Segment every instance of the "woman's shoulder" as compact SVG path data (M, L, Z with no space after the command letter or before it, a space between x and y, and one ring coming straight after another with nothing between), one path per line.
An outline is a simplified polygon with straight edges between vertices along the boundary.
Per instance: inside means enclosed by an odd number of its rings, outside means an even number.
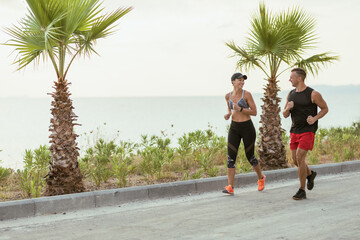
M229 99L230 97L230 93L232 92L228 92L227 94L226 92L225 99Z
M250 91L246 90L244 90L244 97L252 97L252 95Z

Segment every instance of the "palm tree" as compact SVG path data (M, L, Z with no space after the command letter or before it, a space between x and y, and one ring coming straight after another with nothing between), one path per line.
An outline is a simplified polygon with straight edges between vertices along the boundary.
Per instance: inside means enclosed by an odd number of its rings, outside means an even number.
M92 53L96 53L94 46L97 39L104 38L113 33L114 23L130 11L132 7L120 8L110 13L103 14L103 9L99 0L26 0L28 7L28 14L19 22L18 26L13 26L4 30L12 37L5 45L13 46L18 53L18 59L14 62L19 65L18 71L32 62L39 63L40 58L50 59L58 78L54 83L54 92L50 94L53 98L51 111L52 117L50 121L50 148L52 159L49 165L49 172L46 177L47 186L45 195L54 195L80 192L84 190L81 172L78 163L79 150L76 139L78 136L74 131L75 122L77 118L73 111L74 107L70 98L69 86L70 82L65 78L74 59L80 56L88 56Z
M284 131L281 126L280 112L278 92L280 90L277 84L279 75L294 67L301 67L315 76L321 67L338 59L338 56L332 56L328 53L317 54L304 59L305 50L314 49L317 37L315 33L315 19L307 14L298 7L281 12L277 14L273 14L267 10L265 4L261 3L259 6L259 12L252 17L250 32L244 47L239 47L233 41L225 44L234 51L234 57L238 57L237 68L247 71L253 68L259 68L266 76L267 84L266 82L262 108L260 134L260 141L258 151L260 161L263 169L273 169L284 168L288 166L284 144L282 140L282 135Z

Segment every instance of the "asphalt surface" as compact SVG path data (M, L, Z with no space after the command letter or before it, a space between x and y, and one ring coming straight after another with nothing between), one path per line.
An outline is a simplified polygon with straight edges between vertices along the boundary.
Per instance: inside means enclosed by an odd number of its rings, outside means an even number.
M97 240L114 239L164 239L360 239L360 186L357 182L360 176L360 172L353 172L322 176L317 176L314 189L307 192L307 200L294 201L292 197L298 189L298 180L279 181L268 184L263 192L258 192L256 183L243 188L236 188L234 196L224 195L220 192L213 192L190 196L129 203L118 206L105 207L66 213L25 218L14 220L0 221L0 240L7 239L91 239Z

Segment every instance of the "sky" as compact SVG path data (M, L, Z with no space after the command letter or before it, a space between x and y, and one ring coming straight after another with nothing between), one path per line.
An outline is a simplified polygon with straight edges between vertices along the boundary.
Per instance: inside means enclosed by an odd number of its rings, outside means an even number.
M249 33L250 19L257 10L260 1L234 0L102 0L106 13L120 7L132 6L134 9L120 20L114 34L97 42L96 49L100 56L94 55L89 58L78 58L71 67L67 79L73 84L69 87L73 97L127 97L150 96L221 96L232 90L230 78L236 70L237 59L230 57L232 52L224 43L234 41L238 46L244 44ZM264 0L265 4L274 12L298 6L302 7L306 12L317 19L318 44L316 49L308 54L331 52L340 56L340 60L321 71L316 77L309 75L307 85L341 85L360 84L360 80L355 72L359 65L360 17L360 1L354 0L286 0ZM49 97L56 75L50 63L41 61L39 66L32 64L20 71L16 71L17 66L12 64L16 57L12 47L0 45L0 97ZM0 28L9 27L18 22L27 12L27 6L23 0L0 0ZM265 75L257 69L242 73L249 75L244 88L254 93L261 93L265 82ZM288 90L292 87L288 80L290 72L286 72L279 77L280 90ZM0 31L0 44L5 42L11 38L4 31Z

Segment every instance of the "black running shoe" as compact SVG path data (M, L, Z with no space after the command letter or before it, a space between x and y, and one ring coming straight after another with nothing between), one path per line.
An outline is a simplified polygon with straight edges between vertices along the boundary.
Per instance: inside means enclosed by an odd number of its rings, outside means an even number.
M304 190L300 189L299 189L297 193L293 196L293 199L296 200L306 199L306 192Z
M307 183L307 188L308 190L312 190L314 186L314 180L317 174L317 173L311 170L311 174L308 176L307 177L308 182Z

